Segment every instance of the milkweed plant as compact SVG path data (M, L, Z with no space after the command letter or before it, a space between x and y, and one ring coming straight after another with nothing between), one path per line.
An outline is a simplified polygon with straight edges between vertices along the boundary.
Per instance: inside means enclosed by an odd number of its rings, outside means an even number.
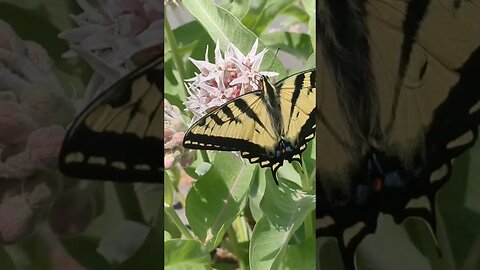
M285 162L277 173L279 185L275 184L271 171L252 164L242 159L238 153L185 149L182 145L184 134L193 123L212 110L243 94L261 89L260 74L275 82L293 73L315 67L315 2L310 0L298 1L258 1L254 3L237 1L185 0L167 3L165 15L165 125L164 134L165 138L164 221L164 244L165 267L175 269L187 266L191 269L315 269L315 140L311 141L302 156L302 164Z

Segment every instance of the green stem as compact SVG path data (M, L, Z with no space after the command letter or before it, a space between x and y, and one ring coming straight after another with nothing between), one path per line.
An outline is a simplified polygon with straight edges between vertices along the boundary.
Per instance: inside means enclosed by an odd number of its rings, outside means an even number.
M247 268L242 258L244 258L243 257L240 250L239 243L237 237L236 232L231 225L227 231L227 233L228 235L231 240L231 247L234 254L239 258L238 263L239 261L239 269L242 270L246 270Z
M208 163L211 163L207 152L204 150L200 150L201 155L203 160Z
M43 240L40 234L41 234L45 231L39 228L35 233L23 241L17 244L29 259L33 266L35 266L35 269L51 269L52 265L51 259L47 245Z
M232 225L234 228L238 239L237 240L241 242L248 242L250 239L250 235L249 231L247 227L248 225L242 211L242 214L237 217L234 221Z
M167 41L170 45L172 58L179 73L180 79L180 81L183 87L184 91L184 96L180 98L185 99L188 94L187 90L184 85L183 82L184 82L186 77L186 73L184 68L183 63L180 52L179 51L178 45L170 25L165 13L164 21L165 35L166 43Z
M145 225L145 221L143 215L142 210L139 203L138 198L135 192L133 184L129 183L115 183L114 185L118 198L121 207L123 212L125 219L135 221Z
M185 238L191 240L195 240L194 236L192 235L186 226L185 226L173 207L167 206L169 205L164 204L164 208L165 214L180 231Z
M308 192L313 188L312 185L313 182L310 181L309 177L304 165L303 156L302 158L302 164L295 162L292 163L295 169L299 174L301 178L302 187L302 191L307 192ZM314 224L313 214L309 214L305 219L304 223L305 229L305 234L306 238L312 238L315 236L315 232L313 224Z

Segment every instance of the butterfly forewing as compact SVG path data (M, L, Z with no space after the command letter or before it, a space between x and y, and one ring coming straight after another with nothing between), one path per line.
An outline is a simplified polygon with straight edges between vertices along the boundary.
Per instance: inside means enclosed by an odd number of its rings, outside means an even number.
M64 141L60 155L60 169L64 174L78 178L96 179L132 182L132 181L157 182L163 181L163 93L163 57L150 63L129 74L97 97L76 119L69 129Z
M201 118L187 131L184 141L184 146L188 148L197 149L233 151L258 152L273 148L277 139L267 113L266 107L262 99L261 92L258 91L249 93L229 102Z

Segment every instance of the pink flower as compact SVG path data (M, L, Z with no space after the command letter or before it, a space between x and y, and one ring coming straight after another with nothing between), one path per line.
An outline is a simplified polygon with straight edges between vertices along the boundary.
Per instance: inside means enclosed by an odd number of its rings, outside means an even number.
M164 103L164 141L165 139L164 148L165 153L164 158L164 163L165 169L169 169L173 167L176 163L180 162L181 166L186 167L190 165L194 161L195 157L192 151L186 149L182 146L185 133L188 127L178 107L170 104L165 98Z
M73 119L75 112L74 106L67 98L57 78L54 73L50 58L44 49L38 44L20 39L8 24L0 20L0 170L0 178L13 179L26 179L34 174L57 165L58 153L65 131L62 126L66 125Z
M43 205L50 200L51 192L47 185L42 183L35 186L31 192L27 192L23 194L10 196L7 195L2 198L0 204L0 242L5 243L13 243L32 233L36 223L35 210Z
M206 113L230 100L234 99L243 94L253 91L261 89L261 76L273 77L279 73L260 71L260 66L267 49L262 50L259 54L256 54L258 46L258 38L253 45L249 53L245 55L236 47L232 44L229 45L223 57L219 47L218 40L215 49L215 63L210 63L208 59L208 46L205 55L205 60L198 60L190 59L193 63L201 71L194 77L187 80L187 88L190 94L185 104L188 109L194 114L193 122Z
M87 97L92 98L98 89L104 90L137 66L131 61L134 56L145 60L152 59L163 53L163 13L164 9L163 4L158 0L101 0L95 5L90 4L88 0L76 0L83 11L81 14L71 16L78 27L66 30L60 33L59 37L67 40L70 44L71 49L62 56L67 57L81 56L96 72L92 77L87 90Z

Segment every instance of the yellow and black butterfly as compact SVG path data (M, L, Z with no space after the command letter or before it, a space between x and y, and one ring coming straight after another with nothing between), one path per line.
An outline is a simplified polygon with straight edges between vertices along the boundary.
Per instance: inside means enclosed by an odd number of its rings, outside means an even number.
M163 137L163 85L164 79L163 64L163 56L132 72L99 95L75 120L69 129L63 143L59 159L59 167L61 172L66 175L78 178L96 179L129 182L163 182L163 154L164 150Z
M480 119L480 0L465 0L320 0L317 11L318 42L320 49L317 58L319 73L317 144L317 236L336 236L346 269L355 269L354 255L357 247L367 234L375 232L379 213L390 214L398 224L409 217L422 217L435 232L435 196L440 187L447 181L451 173L453 159L472 146L477 138Z
M204 116L191 126L185 135L183 145L187 148L226 151L240 151L243 158L247 159L252 163L259 163L261 167L270 167L276 182L276 172L285 159L290 162L295 160L300 162L300 155L306 148L307 142L314 138L315 134L316 82L316 71L312 69L287 77L274 85L268 81L267 77L263 76L263 86L262 90L250 92L228 102Z

